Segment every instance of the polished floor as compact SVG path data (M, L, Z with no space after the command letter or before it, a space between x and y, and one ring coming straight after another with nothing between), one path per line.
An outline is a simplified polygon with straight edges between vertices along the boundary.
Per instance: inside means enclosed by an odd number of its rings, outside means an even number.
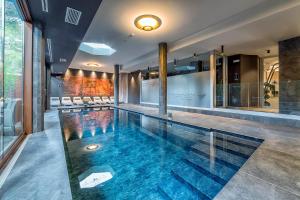
M300 199L300 129L274 125L268 125L257 122L216 116L176 111L168 111L173 113L173 120L198 126L234 132L253 137L261 138L265 140L264 142L218 194L214 199L223 200L295 200ZM50 111L45 116L45 121L47 130L43 133L33 134L26 145L24 150L13 169L6 182L0 190L0 199L70 199L70 188L68 184L67 169L63 150L63 146L58 118L57 111ZM159 116L156 108L152 108L134 105L125 104L120 106L121 108L143 113L147 115ZM36 146L34 139L41 144ZM35 160L32 163L27 161L31 159Z

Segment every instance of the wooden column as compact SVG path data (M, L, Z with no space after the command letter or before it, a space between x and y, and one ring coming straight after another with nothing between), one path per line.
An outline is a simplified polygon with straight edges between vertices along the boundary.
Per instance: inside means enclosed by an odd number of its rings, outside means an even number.
M217 52L213 51L211 52L210 53L210 108L212 108L216 107L216 53Z
M24 98L24 130L26 134L32 133L32 41L33 35L32 28L32 24L26 22L24 28L24 39L25 43L24 58Z
M159 46L159 114L162 115L166 115L167 113L167 43L160 43Z

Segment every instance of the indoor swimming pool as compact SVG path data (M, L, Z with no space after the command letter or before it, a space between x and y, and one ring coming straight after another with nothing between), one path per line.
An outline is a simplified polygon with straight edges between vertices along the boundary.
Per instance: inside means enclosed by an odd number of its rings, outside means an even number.
M91 110L79 110L61 113L60 116L64 137L69 176L73 199L151 199L156 200L163 199L167 200L174 199L213 199L260 145L263 140L221 131L217 131L180 124L154 118L140 114L117 109Z

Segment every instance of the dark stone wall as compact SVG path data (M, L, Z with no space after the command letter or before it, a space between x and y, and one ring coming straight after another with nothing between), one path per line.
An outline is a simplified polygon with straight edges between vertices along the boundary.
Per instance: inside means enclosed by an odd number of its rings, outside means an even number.
M135 104L140 104L140 91L141 77L141 73L138 71L134 72L133 72L129 74L128 75L128 103Z
M279 42L279 60L280 64L279 79L279 107L280 113L293 114L300 115L300 56L300 37L295 37L297 38L293 38Z
M61 78L53 76L51 76L50 91L50 92L49 96L52 97L61 97L65 96L64 93L63 84L63 80Z
M45 101L45 86L46 82L45 77L45 40L43 37L42 31L42 27L40 25L36 24L33 27L33 60L32 87L32 112L33 116L32 123L33 132L39 132L44 130L44 121Z

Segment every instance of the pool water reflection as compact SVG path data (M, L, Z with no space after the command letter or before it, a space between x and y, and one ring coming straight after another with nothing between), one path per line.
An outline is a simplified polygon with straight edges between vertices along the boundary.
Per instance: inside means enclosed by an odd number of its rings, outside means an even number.
M213 132L207 130L168 122L121 110L116 109L101 111L85 111L74 113L61 113L62 127L64 131L66 155L68 159L68 168L73 198L78 199L179 199L213 199L216 195L239 169L259 146L262 140L229 133ZM87 149L89 145L94 148Z

